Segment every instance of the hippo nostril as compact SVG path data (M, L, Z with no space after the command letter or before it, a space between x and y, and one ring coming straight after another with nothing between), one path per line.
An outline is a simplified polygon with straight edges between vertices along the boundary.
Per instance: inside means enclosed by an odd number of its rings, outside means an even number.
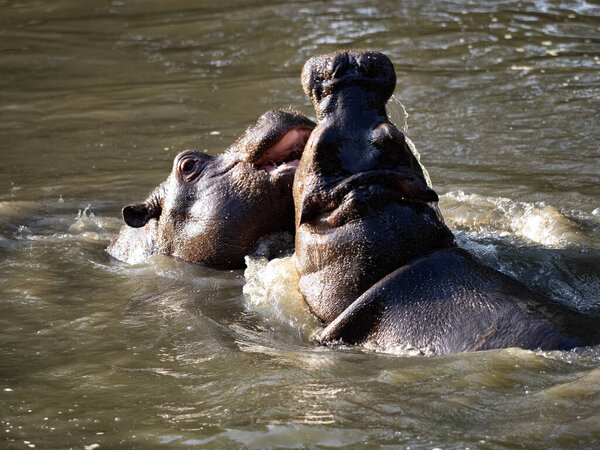
M331 60L328 65L325 74L330 74L328 78L334 78L338 71L339 67L339 63L335 60ZM318 80L321 81L323 80Z

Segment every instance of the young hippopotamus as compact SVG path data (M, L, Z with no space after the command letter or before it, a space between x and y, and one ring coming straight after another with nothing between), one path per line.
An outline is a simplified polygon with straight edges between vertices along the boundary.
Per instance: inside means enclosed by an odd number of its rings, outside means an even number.
M408 147L403 134L388 120L384 105L395 89L396 77L393 65L385 55L373 52L347 51L320 56L307 60L302 73L303 89L315 107L318 122L307 143L296 173L293 190L296 212L295 262L300 275L299 288L310 308L327 326L320 335L320 341L367 345L376 348L411 348L434 354L502 348L515 346L527 349L567 349L599 342L598 322L529 289L519 282L481 263L465 250L456 247L453 235L436 208L437 195L427 184L420 165Z
M293 231L294 210L291 190L295 169L306 142L315 124L305 116L293 111L279 110L266 112L229 148L217 158L197 151L185 151L175 157L172 171L168 178L153 191L144 202L126 206L123 210L125 225L106 251L123 262L136 263L158 253L173 255L186 260L221 269L235 269L244 267L244 257L254 249L259 238L278 231Z

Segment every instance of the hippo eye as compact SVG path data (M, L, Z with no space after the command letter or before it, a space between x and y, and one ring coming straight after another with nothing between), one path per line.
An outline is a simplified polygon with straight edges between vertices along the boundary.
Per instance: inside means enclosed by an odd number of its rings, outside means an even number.
M180 154L174 159L173 172L178 177L184 181L190 183L197 181L203 174L205 170L215 158L214 157L201 152L188 150Z
M185 175L188 175L194 172L196 165L197 160L194 158L184 158L180 163L179 168L181 173Z

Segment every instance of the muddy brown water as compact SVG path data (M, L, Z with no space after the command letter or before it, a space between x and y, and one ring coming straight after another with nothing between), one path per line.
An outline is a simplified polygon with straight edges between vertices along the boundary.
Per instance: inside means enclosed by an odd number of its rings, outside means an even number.
M174 154L189 147L219 154L265 109L290 106L312 115L299 83L300 67L309 56L342 48L371 48L385 52L397 67L398 83L390 111L402 123L402 103L408 113L408 130L441 197L440 208L460 242L489 264L578 309L598 313L600 284L600 5L591 1L292 1L22 1L0 0L0 448L145 448L392 447L433 448L598 447L600 443L600 350L594 347L575 352L535 352L513 349L436 357L416 356L400 350L383 353L366 349L317 347L312 339L320 326L303 307L289 259L249 261L248 271L218 272L161 255L135 267L117 264L102 251L120 227L121 206L141 199L169 173Z

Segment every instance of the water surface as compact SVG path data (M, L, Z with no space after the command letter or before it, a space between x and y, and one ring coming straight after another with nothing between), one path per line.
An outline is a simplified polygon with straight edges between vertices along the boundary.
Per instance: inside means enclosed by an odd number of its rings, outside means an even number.
M444 1L144 1L0 1L0 439L7 448L184 448L397 446L422 448L597 447L600 441L600 352L596 347L577 352L533 352L514 349L437 357L382 353L359 348L331 349L316 346L312 338L320 328L297 295L291 261L250 259L248 271L215 271L161 255L135 267L115 263L103 250L119 229L121 207L140 200L169 173L174 155L190 147L218 155L265 109L290 106L313 115L299 84L300 67L309 56L342 48L370 48L386 52L397 68L398 80L392 112L401 123L400 101L408 113L408 135L413 140L441 198L439 207L460 243L489 264L579 310L600 311L600 121L600 7L596 2L551 0L472 2Z

